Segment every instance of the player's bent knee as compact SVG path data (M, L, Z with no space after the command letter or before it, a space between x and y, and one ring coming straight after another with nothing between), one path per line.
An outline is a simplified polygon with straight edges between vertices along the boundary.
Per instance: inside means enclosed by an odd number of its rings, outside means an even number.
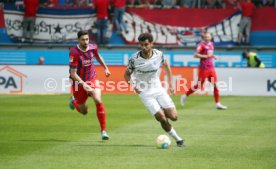
M172 118L171 116L170 120L175 121L179 120L178 119L177 115L172 115Z
M102 101L100 100L99 100L95 101L95 103L96 105L102 103Z
M87 105L86 105L82 104L84 105L79 105L80 111L79 111L82 115L86 115L88 112L88 110Z
M168 118L173 121L177 121L178 118L176 109L174 108L168 108L170 109L165 109L165 113Z
M155 116L156 120L162 123L165 122L167 122L167 119L165 115L160 113L156 113Z
M94 101L96 105L102 103L101 99L99 98L94 98Z
M86 110L82 110L79 112L83 115L85 115L89 112Z

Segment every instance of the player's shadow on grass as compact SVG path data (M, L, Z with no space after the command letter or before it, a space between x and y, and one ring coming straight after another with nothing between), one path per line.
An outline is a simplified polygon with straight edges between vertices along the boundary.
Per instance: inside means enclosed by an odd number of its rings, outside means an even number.
M156 148L155 146L150 145L134 144L108 144L108 142L102 141L97 142L99 143L83 144L76 145L74 146L79 146L83 147L87 146L88 147L135 147ZM45 142L52 143L56 143L73 142L69 140L52 139L42 139L40 140L18 140L16 141L25 142L43 142L47 143Z
M61 142L70 142L70 140L66 140L54 139L42 139L40 140L18 140L16 141L27 142L58 142L56 143Z
M155 148L155 146L150 145L134 144L84 144L82 145L74 145L77 146L86 146L91 147L89 146L94 147L102 147L100 146L105 147L148 147Z

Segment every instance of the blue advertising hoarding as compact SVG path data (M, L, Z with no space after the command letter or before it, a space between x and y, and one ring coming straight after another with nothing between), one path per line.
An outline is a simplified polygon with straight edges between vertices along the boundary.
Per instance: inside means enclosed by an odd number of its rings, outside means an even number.
M12 65L16 64L25 65L35 65L39 63L39 58L42 57L44 58L44 65L67 65L69 61L69 50L26 50L21 49L17 50L0 50L0 65ZM164 54L168 61L170 62L171 66L177 66L194 67L199 65L199 59L193 58L194 52L170 51L165 51ZM215 67L247 67L246 61L242 57L240 52L215 52L215 56L219 56L219 60L215 61ZM119 51L105 50L101 50L100 53L108 65L127 65L128 59L136 50L123 50ZM263 61L267 68L276 68L276 52L258 52L259 58Z

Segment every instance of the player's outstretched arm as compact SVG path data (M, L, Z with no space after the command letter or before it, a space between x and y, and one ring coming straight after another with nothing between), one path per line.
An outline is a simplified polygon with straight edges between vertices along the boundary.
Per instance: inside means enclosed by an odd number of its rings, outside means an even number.
M194 55L194 58L201 58L199 59L203 58L207 58L211 56L208 55L205 55L197 53Z
M167 76L168 77L168 81L167 82L169 86L169 90L170 94L174 94L175 91L174 91L172 83L172 74L170 66L168 62L166 61L168 60L165 60L163 65Z
M108 78L111 74L108 68L103 59L100 55L99 55L95 57L100 64L100 65L104 67L105 71L106 78L107 76Z
M212 56L215 60L219 60L219 57L214 55Z

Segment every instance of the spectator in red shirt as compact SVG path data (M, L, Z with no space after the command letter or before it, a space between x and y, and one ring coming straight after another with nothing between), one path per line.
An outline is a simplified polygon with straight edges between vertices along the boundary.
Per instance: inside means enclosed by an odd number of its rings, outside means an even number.
M241 2L238 4L238 8L242 11L242 17L240 21L239 28L238 40L238 45L241 45L242 40L244 36L243 36L245 33L245 41L246 45L250 45L250 37L251 21L251 17L253 14L254 9L255 7L251 0L246 0L245 2Z
M33 41L33 37L35 26L36 13L39 6L39 1L37 0L24 0L24 17L22 25L23 27L23 32L21 41L24 42L26 41L32 43Z
M108 40L107 39L108 19L108 11L110 4L109 5L109 0L93 0L93 8L97 9L96 10L97 20L97 40L98 44L107 44Z
M123 20L123 16L125 12L126 2L126 0L113 0L114 9L114 13L113 24L115 24L116 28L115 30L117 34L121 34L121 26L125 32L128 33L128 32L125 22Z

